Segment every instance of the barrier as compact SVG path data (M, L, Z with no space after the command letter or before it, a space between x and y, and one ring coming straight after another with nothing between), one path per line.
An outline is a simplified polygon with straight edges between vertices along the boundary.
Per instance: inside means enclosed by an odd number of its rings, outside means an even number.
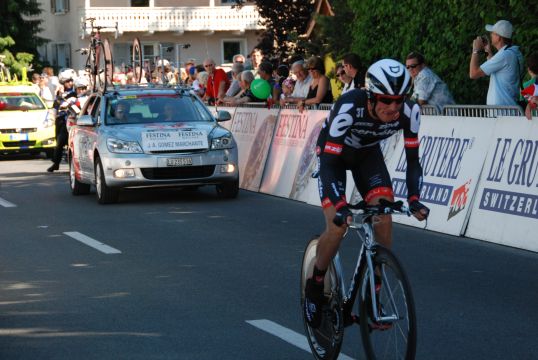
M419 136L421 161L424 173L421 200L432 209L427 229L454 235L461 235L530 250L538 252L538 240L534 239L538 229L538 119L528 120L521 116L501 116L501 112L521 111L519 107L447 106L444 110L445 115L423 115ZM299 113L295 106L267 108L260 104L256 106L232 108L235 116L229 125L238 144L242 188L297 200L320 206L316 179L309 177L316 165L315 144L321 127L331 105L326 105ZM382 143L383 154L392 179L396 199L406 199L405 171L406 167L402 135L395 135ZM359 197L349 173L346 194L350 201ZM395 217L394 221L423 228L425 224L412 218ZM469 116L447 116L451 111ZM255 124L246 120L256 118ZM265 153L265 158L258 156Z
M493 133L472 210L466 236L534 251L538 251L538 120L528 121L521 118L499 118Z
M493 131L492 123L495 119L449 117L445 116L441 121L435 116L422 116L419 134L420 146L419 150L423 174L423 185L421 192L420 201L432 209L427 224L427 229L455 235L463 235L468 216L471 198L475 191ZM400 135L396 152L397 156L392 156L388 163L388 168L392 178L395 198L407 200L406 173L406 162L402 136ZM394 218L395 222L401 223L418 227L424 227L425 223L418 222L415 218L399 217Z
M453 116L481 118L492 118L500 116L524 116L524 111L518 106L502 106L480 105L446 105L443 109L443 116Z
M440 115L439 111L436 106L430 105L421 105L421 114L424 115Z

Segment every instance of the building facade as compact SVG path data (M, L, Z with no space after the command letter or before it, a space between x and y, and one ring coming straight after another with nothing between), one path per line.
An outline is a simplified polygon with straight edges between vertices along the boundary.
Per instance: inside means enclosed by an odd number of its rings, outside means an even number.
M89 47L90 23L85 19L96 18L95 25L108 27L101 30L102 37L108 39L111 43L115 68L121 72L131 63L132 42L135 37L140 38L144 59L153 63L161 56L174 64L184 64L187 59L195 59L197 64L201 64L205 58L213 58L217 64L231 63L233 55L240 53L246 55L258 44L256 32L263 29L259 23L260 17L254 5L248 3L240 9L232 8L234 0L40 0L43 11L40 17L44 20L40 36L51 41L38 49L42 59L59 68L68 67L81 70L86 62L86 56L80 55L80 49Z

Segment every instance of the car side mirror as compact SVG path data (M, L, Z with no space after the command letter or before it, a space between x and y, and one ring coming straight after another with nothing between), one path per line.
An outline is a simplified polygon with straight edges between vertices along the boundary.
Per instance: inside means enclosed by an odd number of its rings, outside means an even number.
M227 111L223 110L219 110L217 116L217 121L219 122L228 121L232 119L231 114Z
M79 117L76 122L76 125L83 126L93 126L96 124L91 116L92 115L83 115Z

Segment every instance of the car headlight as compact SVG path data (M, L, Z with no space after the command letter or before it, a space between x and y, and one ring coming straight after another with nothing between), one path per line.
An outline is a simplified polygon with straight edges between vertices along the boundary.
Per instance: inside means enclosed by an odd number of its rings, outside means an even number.
M134 141L126 141L114 138L107 138L107 147L110 152L115 153L143 153L142 149L138 142Z
M226 149L233 148L233 139L231 135L232 134L226 134L226 135L212 139L211 148L212 149L214 150L219 149Z

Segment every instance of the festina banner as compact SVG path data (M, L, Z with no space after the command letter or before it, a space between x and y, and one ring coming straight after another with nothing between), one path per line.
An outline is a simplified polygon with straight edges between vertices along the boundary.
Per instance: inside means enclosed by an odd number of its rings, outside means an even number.
M275 127L277 120L279 109L274 109L247 107L238 107L235 111L233 119L230 128L238 147L239 168L240 178L240 187L252 191L259 191L260 186L263 173Z
M427 222L427 228L432 230L460 236L464 231L472 198L477 186L479 177L492 136L496 119L475 118L422 116L419 134L420 147L419 151L423 174L423 183L419 200L431 209L430 217ZM407 200L406 171L407 166L403 142L400 141L394 155L390 160L388 168L392 178L393 188L396 200ZM414 217L394 216L393 221L424 228L426 223L417 221Z
M260 191L274 195L290 198L300 198L299 193L303 191L312 172L312 167L315 162L315 147L321 124L326 115L327 111L306 110L301 113L295 109L281 109L272 143L269 158L266 165Z
M490 145L473 207L466 236L534 251L538 251L538 120L529 121L522 117L503 117L498 118L494 133L490 141Z

